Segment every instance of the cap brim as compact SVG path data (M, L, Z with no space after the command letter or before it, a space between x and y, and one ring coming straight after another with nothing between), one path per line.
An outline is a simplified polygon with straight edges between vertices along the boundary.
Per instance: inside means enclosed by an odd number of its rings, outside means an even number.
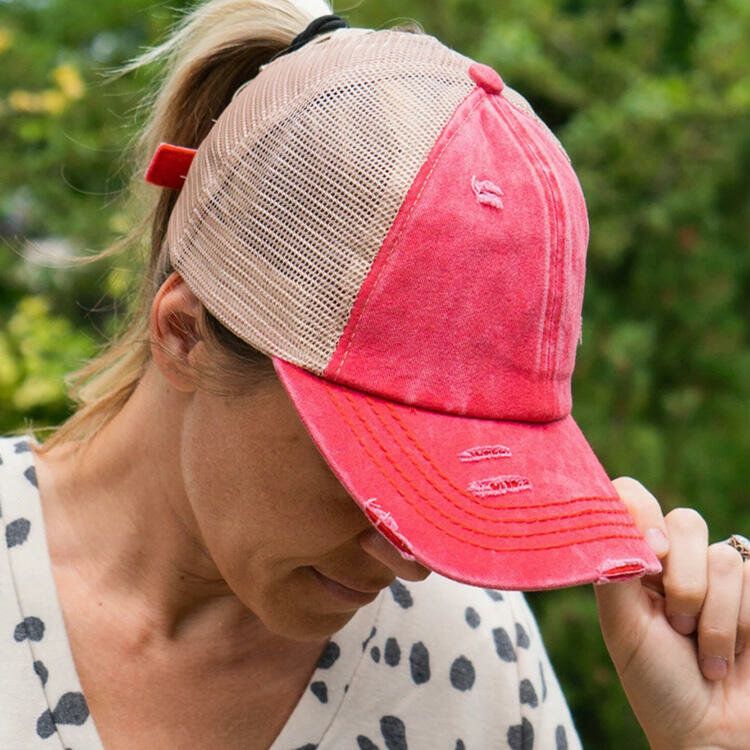
M379 530L403 555L446 577L475 586L513 590L540 590L625 579L661 572L661 564L643 538L603 468L571 415L546 423L496 420L441 413L391 401L328 381L274 356L274 367L310 435L338 479Z

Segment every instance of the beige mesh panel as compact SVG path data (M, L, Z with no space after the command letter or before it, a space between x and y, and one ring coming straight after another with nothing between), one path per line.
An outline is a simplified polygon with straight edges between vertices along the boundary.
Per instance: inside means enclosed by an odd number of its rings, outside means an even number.
M345 29L318 38L299 51L272 62L238 92L201 147L171 217L167 236L172 262L209 310L233 332L268 354L274 354L321 374L335 349L361 285L413 179L448 119L474 85L467 72L471 60L445 47L432 37L401 32ZM512 105L536 118L555 141L559 142L521 94L506 85L502 93Z
M172 263L209 310L234 333L267 354L273 354L320 374L333 354L360 287L413 180L451 114L475 86L467 71L472 61L440 44L434 37L394 31L342 30L273 61L250 83L240 89L199 148L170 219L167 239Z

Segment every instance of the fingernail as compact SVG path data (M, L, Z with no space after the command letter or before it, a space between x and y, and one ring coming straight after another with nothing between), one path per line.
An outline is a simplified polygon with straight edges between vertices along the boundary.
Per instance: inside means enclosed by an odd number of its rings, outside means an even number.
M645 537L650 547L656 555L661 555L667 552L669 547L668 539L662 531L662 530L656 527L651 527L645 533Z
M726 676L728 665L727 659L715 656L711 656L702 658L703 672L707 679L720 680Z
M684 635L688 635L692 633L696 626L697 620L695 616L682 614L671 615L669 619L674 629L678 632Z

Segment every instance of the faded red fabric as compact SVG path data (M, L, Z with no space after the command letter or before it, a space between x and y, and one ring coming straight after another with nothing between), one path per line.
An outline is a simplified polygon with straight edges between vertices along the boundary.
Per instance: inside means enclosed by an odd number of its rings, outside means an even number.
M417 405L466 415L535 421L556 419L571 413L571 382L582 307L588 227L581 187L564 154L549 142L533 119L519 113L503 97L477 88L454 114L412 186L360 292L350 318L325 376L338 382ZM478 201L471 180L493 181L502 191L502 208Z
M342 484L388 540L427 567L456 581L493 588L524 590L556 588L659 571L661 566L641 537L603 469L572 417L538 424L467 418L403 405L327 382L296 366L277 360L277 370L307 427ZM521 489L492 494L514 486Z
M544 589L659 572L662 567L635 527L609 478L571 416L571 379L580 332L589 226L582 189L566 155L538 121L501 96L502 82L483 66L472 75L478 84L448 122L411 187L359 293L349 319L323 378L275 358L276 369L318 447L357 503L370 514L375 507L386 520L377 527L400 549L442 575L470 584L509 589ZM460 460L462 451L500 445L508 449Z

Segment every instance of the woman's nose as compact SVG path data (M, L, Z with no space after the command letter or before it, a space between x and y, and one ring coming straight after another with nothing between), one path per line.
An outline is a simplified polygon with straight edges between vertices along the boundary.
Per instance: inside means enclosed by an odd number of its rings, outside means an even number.
M405 559L394 545L389 542L374 526L362 532L358 537L360 545L366 552L386 566L399 578L415 581L426 579L432 571L418 562Z

